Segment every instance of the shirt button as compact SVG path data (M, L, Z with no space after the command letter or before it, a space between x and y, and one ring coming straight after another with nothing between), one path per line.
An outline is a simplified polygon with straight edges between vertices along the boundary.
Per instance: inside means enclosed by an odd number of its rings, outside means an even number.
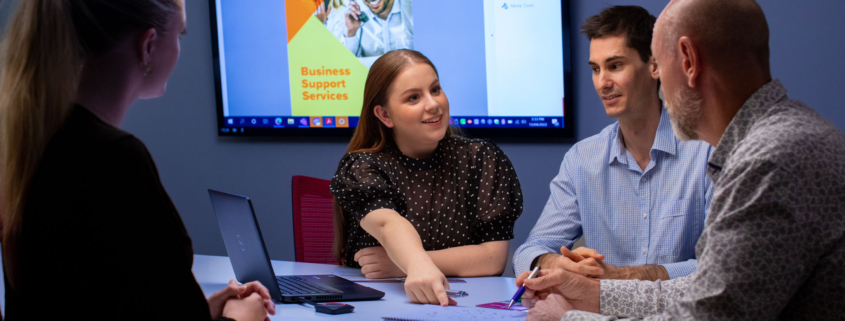
M642 249L642 254L646 254L647 253L647 249Z
M646 177L642 177L641 180L642 182L646 182Z
M646 213L643 214L643 219L647 219L648 218L648 214Z

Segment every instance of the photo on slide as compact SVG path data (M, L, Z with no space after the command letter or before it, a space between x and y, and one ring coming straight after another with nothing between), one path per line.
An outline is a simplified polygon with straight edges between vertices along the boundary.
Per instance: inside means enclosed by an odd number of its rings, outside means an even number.
M388 51L400 49L414 49L413 42L413 25L412 0L314 0L318 5L314 15L332 34L342 44L364 64L368 67L379 57Z

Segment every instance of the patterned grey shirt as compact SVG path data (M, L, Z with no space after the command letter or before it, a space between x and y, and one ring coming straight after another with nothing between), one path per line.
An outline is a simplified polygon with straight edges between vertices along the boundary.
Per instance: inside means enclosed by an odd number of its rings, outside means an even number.
M668 281L601 280L601 312L606 316L578 311L567 312L561 320L612 320L617 317L642 318L649 320L691 319L728 320L829 320L845 318L845 134L802 102L788 99L785 89L777 79L762 87L749 98L726 129L710 160L708 174L713 179L715 190L705 228L696 247L699 266L697 271L689 276Z

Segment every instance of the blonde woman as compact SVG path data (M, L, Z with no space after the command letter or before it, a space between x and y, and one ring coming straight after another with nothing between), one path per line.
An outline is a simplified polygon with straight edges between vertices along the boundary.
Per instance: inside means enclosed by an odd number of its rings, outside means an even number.
M3 36L0 78L0 212L2 216L2 250L6 290L6 320L29 319L43 320L72 319L101 320L128 319L210 319L263 320L275 310L266 288L255 282L240 286L235 282L206 299L192 274L192 245L181 219L160 182L154 163L141 140L118 128L133 100L161 97L180 52L180 38L186 27L184 0L22 0Z

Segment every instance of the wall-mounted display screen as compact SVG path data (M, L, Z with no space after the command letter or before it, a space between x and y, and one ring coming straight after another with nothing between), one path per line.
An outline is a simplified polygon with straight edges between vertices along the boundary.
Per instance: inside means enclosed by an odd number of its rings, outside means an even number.
M425 54L437 67L442 87L450 102L450 124L463 128L472 134L529 134L571 136L573 132L569 68L569 22L567 1L536 0L515 2L504 0L252 0L210 0L218 102L218 134L223 135L248 135L349 134L354 130L361 112L365 80L370 66L388 50L413 49Z

